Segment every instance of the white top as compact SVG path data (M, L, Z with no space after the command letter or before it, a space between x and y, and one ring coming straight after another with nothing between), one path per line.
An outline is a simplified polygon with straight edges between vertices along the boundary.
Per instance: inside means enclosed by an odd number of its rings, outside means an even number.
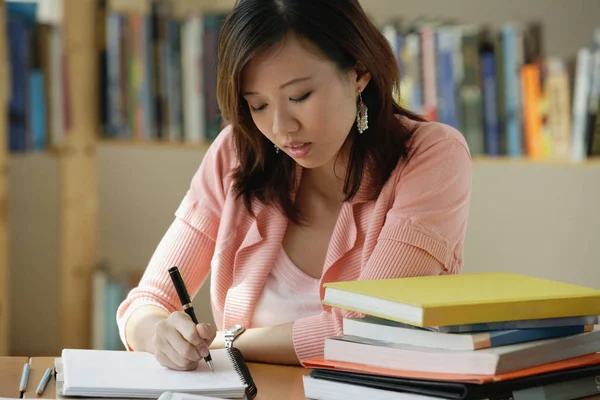
M273 326L291 322L301 318L317 315L322 312L319 289L319 283L320 279L311 277L299 269L291 260L282 246L274 266L267 279L256 305L253 316L252 327L260 327Z

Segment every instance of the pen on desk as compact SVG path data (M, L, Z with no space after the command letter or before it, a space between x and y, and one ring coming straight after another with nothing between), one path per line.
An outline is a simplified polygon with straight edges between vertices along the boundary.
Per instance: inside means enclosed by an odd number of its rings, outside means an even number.
M168 271L177 293L184 310L191 318L194 323L198 325L198 321L193 308L190 297L182 277L177 266L172 266ZM214 372L212 360L210 352L204 359L210 369Z
M52 372L52 368L47 368L36 390L37 395L42 395L50 379Z
M30 365L29 363L25 363L23 369L19 388L20 394L23 395L26 390L28 382L30 370Z

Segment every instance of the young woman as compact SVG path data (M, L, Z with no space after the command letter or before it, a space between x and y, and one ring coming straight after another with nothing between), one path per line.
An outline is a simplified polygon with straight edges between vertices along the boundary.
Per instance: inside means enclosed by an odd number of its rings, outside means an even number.
M398 68L389 44L365 14L357 0L238 0L222 29L219 46L218 99L226 125L207 152L170 227L157 248L138 287L132 290L117 312L122 340L130 350L153 352L161 364L174 369L193 369L210 348L223 347L223 331L238 323L247 329L235 342L247 360L291 364L322 355L325 336L342 334L342 317L351 313L321 305L324 282L460 273L463 262L463 249L471 191L471 158L462 134L447 125L427 121L395 104L393 95L399 80ZM178 265L192 297L210 274L211 304L216 326L207 322L195 325L182 309L166 270Z

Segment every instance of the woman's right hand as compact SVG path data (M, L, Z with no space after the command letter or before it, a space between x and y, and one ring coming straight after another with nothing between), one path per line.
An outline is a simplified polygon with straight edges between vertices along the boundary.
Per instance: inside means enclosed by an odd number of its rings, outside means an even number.
M210 324L200 324L196 325L188 315L182 311L178 311L170 314L167 318L162 320L156 324L152 340L154 345L154 354L159 363L164 366L176 370L192 370L197 368L199 363L209 352L208 348L216 336L216 328Z

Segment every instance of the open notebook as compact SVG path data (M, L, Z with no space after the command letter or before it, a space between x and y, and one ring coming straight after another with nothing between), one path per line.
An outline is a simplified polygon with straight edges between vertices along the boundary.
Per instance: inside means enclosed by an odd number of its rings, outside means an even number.
M203 361L195 371L177 371L161 366L151 353L139 352L73 349L64 349L60 359L56 360L57 397L67 397L72 396L102 398L158 398L164 392L176 392L235 399L253 399L256 395L257 391L249 371L239 350L216 349L211 351L214 371L213 373Z

